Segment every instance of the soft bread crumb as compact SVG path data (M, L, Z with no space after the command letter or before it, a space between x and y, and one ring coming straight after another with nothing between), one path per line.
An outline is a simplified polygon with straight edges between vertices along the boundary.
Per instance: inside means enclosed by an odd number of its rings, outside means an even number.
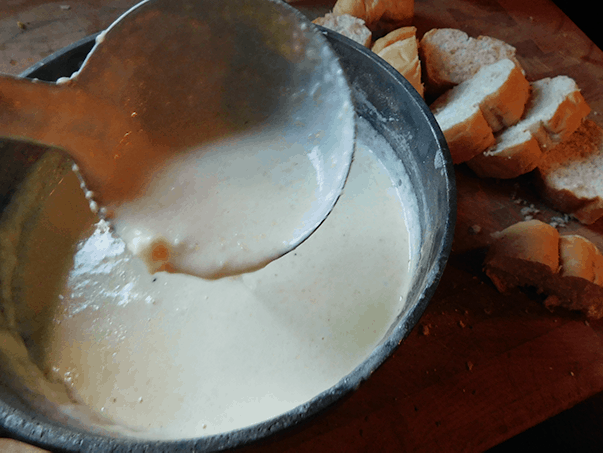
M562 216L555 216L550 219L549 224L554 227L557 228L563 228L567 227L567 224L571 221L571 217L566 214Z
M596 319L603 317L603 256L593 243L578 235L560 236L555 228L537 220L516 223L493 236L496 240L490 248L484 263L484 270L501 293L516 287L527 286L534 287L548 296L545 302L546 307L562 306L569 309L583 311L589 318Z
M529 205L531 206L525 206L521 208L520 212L524 220L531 220L535 217L534 216L540 213L540 210L534 207L534 205Z
M473 235L479 234L482 230L482 227L478 224L473 224L469 229L469 233Z
M370 30L365 26L365 22L361 19L347 14L336 15L338 14L329 13L312 21L315 24L326 27L351 39L366 47L370 47L372 42L372 35Z

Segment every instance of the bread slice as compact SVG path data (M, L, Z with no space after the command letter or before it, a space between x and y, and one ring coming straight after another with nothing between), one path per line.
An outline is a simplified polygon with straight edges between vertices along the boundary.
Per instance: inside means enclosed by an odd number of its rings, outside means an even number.
M451 155L454 164L458 164L468 161L494 144L495 140L492 130L488 124L482 112L477 105L464 105L454 108L442 109L434 113L436 120L442 131L446 139Z
M435 28L424 34L420 42L420 57L424 67L424 78L428 95L437 97L447 90L469 79L478 72L482 66L489 65L503 59L510 59L520 66L515 56L516 49L503 41L495 38L483 36L474 39L461 30L449 28Z
M603 317L603 264L603 256L592 242L578 235L560 236L560 258L561 270L558 276L549 283L551 295L545 300L545 304L548 308L559 306L572 310L583 311L589 318L596 319Z
M411 25L414 17L414 0L337 0L333 10L334 15L348 14L364 20L368 28L374 32L388 32L404 26Z
M416 37L416 28L411 26L398 29L377 40L371 49L397 70L406 78L421 96L425 93L421 79L421 67L418 55L418 41Z
M603 256L597 248L592 242L581 236L577 235L564 235L560 237L560 246L559 250L560 256L560 275L563 277L578 277L593 283L599 284L603 284Z
M544 302L547 307L562 306L571 310L580 310L590 318L598 319L603 316L603 256L593 243L578 235L560 236L555 228L538 220L532 220L517 223L494 235L496 240L490 248L484 263L484 270L499 291L505 293L514 287L529 286L534 287L548 296Z
M521 286L530 286L541 287L541 283L549 280L559 271L559 232L553 227L537 220L531 220L514 224L502 231L493 235L496 240L490 247L484 263L485 272L500 292L504 293L513 288Z
M338 15L331 13L329 13L324 16L314 19L313 23L327 28L343 35L353 40L366 47L370 47L372 43L372 32L365 26L365 22L361 19L347 14Z
M526 128L530 130L545 152L549 149L567 139L579 126L591 110L582 95L575 81L569 77L561 75L553 78L545 78L532 83L533 99L528 116L523 124Z
M390 32L381 38L377 39L374 43L371 49L373 52L378 53L384 49L388 46L396 42L401 41L412 38L416 39L416 35L417 29L413 26L409 26L405 27L402 27ZM418 43L417 46L418 49Z
M578 128L590 110L574 80L566 76L558 76L554 78L546 78L532 83L532 93L523 119L497 136L495 145L469 161L468 165L478 176L508 179L530 172L538 165L544 153L565 140Z
M536 185L543 198L554 208L562 212L571 214L584 224L592 224L603 216L603 130L594 122L587 119L571 136L568 140L550 150L539 162L534 174Z
M469 160L467 164L477 175L483 178L489 177L503 179L510 179L515 178L534 169L542 156L542 152L540 146L529 130L521 130L517 128L511 128L504 131L496 137L496 143L482 153Z
M471 104L478 105L493 132L497 132L518 122L523 114L530 95L530 85L522 71L512 60L504 59L492 64L484 66L472 77L448 91L433 102L431 106L432 111L437 112L444 108L456 108L463 104Z
M521 118L530 94L530 85L520 69L510 59L503 59L493 64L482 67L473 77L453 88L438 98L430 107L447 140L454 163L460 163L468 160L481 153L495 143L493 132L515 123Z

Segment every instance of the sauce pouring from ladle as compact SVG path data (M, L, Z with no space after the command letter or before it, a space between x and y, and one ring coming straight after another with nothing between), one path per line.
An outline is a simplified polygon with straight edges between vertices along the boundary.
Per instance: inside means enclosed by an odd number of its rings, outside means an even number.
M165 270L213 279L258 269L298 246L322 223L337 201L346 180L354 151L355 115L347 82L337 59L324 38L300 13L282 2L271 0L146 0L129 10L98 37L95 46L78 73L52 84L4 76L0 77L0 136L35 142L59 148L74 159L86 184L89 197L98 203L130 250L146 262L151 272Z

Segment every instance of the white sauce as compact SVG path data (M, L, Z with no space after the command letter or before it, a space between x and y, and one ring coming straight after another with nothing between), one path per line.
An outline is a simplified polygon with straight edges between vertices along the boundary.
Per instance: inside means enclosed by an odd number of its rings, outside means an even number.
M324 180L324 169L328 162L323 162L318 146L308 153L301 144L292 144L279 137L279 132L268 130L249 136L236 136L173 160L151 180L144 194L115 208L114 212L116 232L126 243L130 251L145 261L151 272L165 270L209 278L216 278L259 269L290 250L297 237L317 222L313 214L320 211L321 202L332 197Z
M87 204L74 175L65 178L48 198L29 237L31 246L20 253L20 260L37 264L22 268L23 287L36 287L43 267L55 262L52 281L45 287L22 294L24 306L37 305L27 320L29 355L51 382L63 382L72 398L87 409L60 403L58 409L75 417L89 410L111 424L101 427L118 434L160 439L181 439L224 432L260 422L297 407L338 382L362 362L381 341L404 306L413 267L406 223L415 223L414 213L403 207L397 187L366 144L360 144L344 194L324 224L296 250L256 272L217 280L206 280L181 274L150 273L106 227L83 208ZM73 237L87 230L74 251ZM65 210L77 214L77 221L66 219ZM413 193L405 193L403 198L414 199ZM82 423L94 423L80 416Z

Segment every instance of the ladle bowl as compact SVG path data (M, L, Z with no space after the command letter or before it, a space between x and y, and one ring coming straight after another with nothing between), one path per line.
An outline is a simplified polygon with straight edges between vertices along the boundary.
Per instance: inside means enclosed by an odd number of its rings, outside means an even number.
M140 231L151 231L150 237L170 247L171 256L150 265L170 265L174 271L212 277L231 274L261 266L296 247L318 227L336 203L348 174L354 147L354 115L349 88L339 62L325 40L302 14L282 1L269 0L146 0L130 9L100 35L79 71L55 82L37 82L5 76L0 78L0 136L46 144L63 150L77 162L93 202L102 205L133 253L143 257L158 245L133 237ZM314 200L309 206L290 200L299 187L311 189ZM264 189L263 195L247 201L248 177L254 171L254 186ZM219 246L226 250L224 264L211 262ZM287 180L286 172L301 167L299 157L307 170L295 172L296 179ZM132 217L135 229L131 239L123 219ZM237 183L241 189L234 197L227 190ZM249 262L241 258L242 249L251 250ZM195 226L183 232L177 227L188 222ZM199 260L208 268L195 273ZM141 200L130 209L123 206L133 200ZM170 192L183 194L179 197L168 197ZM155 222L168 217L172 222Z

